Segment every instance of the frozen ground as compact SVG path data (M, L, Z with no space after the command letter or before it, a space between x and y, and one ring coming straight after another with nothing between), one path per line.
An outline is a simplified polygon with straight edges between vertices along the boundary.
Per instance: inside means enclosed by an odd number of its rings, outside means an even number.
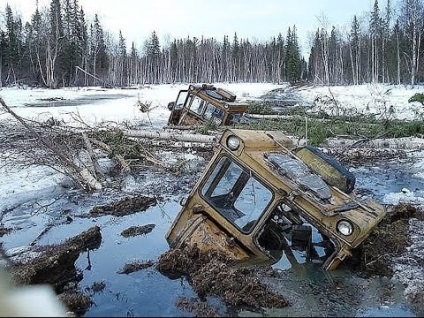
M55 211L73 210L76 214L94 205L103 203L111 196L144 193L160 193L166 196L179 191L177 197L183 195L194 183L205 163L199 154L192 150L177 155L191 163L187 171L191 178L180 184L178 177L159 172L145 172L140 175L128 177L122 185L122 191L107 190L100 193L95 193L89 198L69 189L70 183L64 176L49 168L41 166L35 167L16 163L20 156L15 148L0 152L0 223L17 231L2 237L7 249L27 246L36 239L46 225L56 222L59 218ZM179 90L187 88L186 84L152 85L129 89L103 89L99 87L59 89L55 90L11 88L0 88L0 97L19 115L27 119L44 121L52 117L72 126L81 126L81 122L91 125L99 125L106 122L118 125L126 124L140 129L161 130L166 124L169 114L167 104L175 99ZM417 92L422 92L424 87L373 85L324 87L302 86L295 91L306 104L316 103L324 111L334 115L335 109L328 101L329 96L338 100L338 113L374 115L378 118L423 119L424 108L419 102L409 103L408 99ZM359 180L364 186L379 189L379 200L386 204L410 203L424 207L424 171L424 138L405 138L399 143L394 140L383 140L382 144L399 144L409 149L407 162L392 161L368 167L357 167L352 170L367 177ZM424 227L422 222L412 219L410 223L412 244L406 255L396 262L394 279L406 285L405 297L414 298L418 291L423 291L424 273L421 267L424 261L422 232ZM244 83L237 84L217 83L216 85L234 92L240 100L259 98L270 90L287 87L285 85L254 83L250 84ZM172 199L164 203L164 209L172 207L173 212L168 214L160 228L162 237L179 207ZM81 220L70 229L56 230L51 239L72 235L89 222ZM112 219L100 220L103 226L113 225L122 228L136 219L130 218L124 222ZM123 243L113 241L112 236L105 239L113 246L113 253L122 253L118 246ZM152 111L142 114L137 105L137 101L149 104ZM13 123L9 114L0 113L0 123ZM162 240L159 247L153 246L154 251L150 255L156 256L164 247ZM123 258L136 257L137 245L131 245L132 252ZM105 169L111 164L110 159L104 157L101 162ZM108 312L94 309L89 315L104 314ZM152 309L142 313L157 315L162 313ZM387 176L389 184L377 179L382 175ZM171 161L176 159L169 153L162 154ZM108 251L102 251L102 260L107 260ZM395 174L403 169L404 176L397 178ZM98 300L107 307L108 300ZM99 272L107 276L106 267ZM149 249L141 253L147 258ZM94 276L87 275L89 280L95 280ZM132 288L139 288L133 283L129 283ZM46 237L45 243L51 243ZM147 216L139 218L146 220Z

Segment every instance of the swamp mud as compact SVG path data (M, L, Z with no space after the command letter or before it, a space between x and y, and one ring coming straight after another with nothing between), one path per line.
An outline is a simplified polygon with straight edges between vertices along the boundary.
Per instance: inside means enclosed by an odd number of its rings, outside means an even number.
M203 253L196 247L186 246L180 249L172 249L162 255L159 259L157 269L166 276L176 278L182 275L187 276L193 287L198 294L201 300L206 300L207 296L220 296L226 304L232 306L246 306L255 308L266 307L284 307L289 305L288 301L281 295L270 290L260 280L255 274L255 267L240 267L232 260L213 250Z
M118 270L118 274L128 274L137 271L145 269L153 266L154 265L153 261L149 260L147 261L136 261L132 263L126 264L124 266L119 272Z
M187 312L195 313L197 317L222 317L226 315L220 311L207 303L193 298L180 297L176 302L176 306Z
M149 233L154 229L155 225L156 224L146 224L148 225L138 226L132 226L122 231L121 234L124 237L131 237L139 235L143 235Z
M123 216L137 212L144 211L150 207L157 204L157 198L144 196L140 196L134 197L127 197L117 202L113 202L107 205L99 206L92 208L89 213L89 217L97 217L103 215Z
M413 205L407 204L399 204L399 205L387 207L387 215L360 247L353 251L353 256L349 258L345 261L345 266L350 266L353 271L362 276L367 277L374 275L390 277L390 279L393 275L392 262L393 259L402 255L411 243L409 237L409 219L414 218L424 219L422 211Z
M6 228L2 226L0 226L0 237L1 237L6 234L10 232L10 229Z
M244 308L249 312L262 311L263 308L280 308L292 305L290 299L285 296L291 293L286 291L280 295L274 291L284 289L285 275L283 271L266 266L257 266L241 267L239 263L235 262L216 252L200 253L196 247L192 248L186 246L180 249L172 249L160 256L157 268L162 274L174 279L182 275L186 277L197 293L201 301L205 301L207 296L218 296L230 307ZM381 289L382 297L389 297L393 292L393 284L389 282L393 275L393 259L402 255L410 244L409 235L409 219L414 218L424 219L422 212L415 206L408 204L401 204L387 207L389 212L386 217L360 247L353 251L353 255L340 266L363 278L368 278L377 276L386 278L387 282L382 284ZM343 305L347 312L346 302L353 304L358 296L349 284L345 284L340 280L334 280L324 291L322 286L309 283L307 286L298 286L316 295L325 294L321 299L323 306L330 308L328 314L334 316ZM197 299L184 299L178 300L177 305L188 311L201 316L207 313L210 316L218 316L217 309L211 307L205 302L201 303ZM272 280L277 279L283 279L278 287L270 290L270 286L275 285L275 281L267 285L267 277ZM424 291L418 293L419 297L424 296ZM359 304L360 300L358 298L355 303ZM331 304L337 304L333 309ZM333 293L337 290L337 295Z
M95 226L67 240L61 244L57 245L41 246L34 246L32 250L29 254L18 255L17 259L9 259L10 265L6 268L10 273L13 280L17 285L25 285L48 284L53 287L59 298L68 309L77 315L82 315L90 307L91 303L90 297L78 290L77 286L78 282L82 280L83 276L81 272L76 268L75 263L82 252L98 248L100 246L102 238L99 226Z
M135 272L149 269L158 272L172 280L177 280L184 277L192 287L197 297L178 297L175 301L175 306L184 312L197 316L230 316L241 312L254 313L264 316L271 314L264 312L264 308L284 308L295 306L290 297L291 289L295 292L303 291L315 295L327 295L320 298L321 305L332 309L326 313L331 316L339 313L338 308L351 304L359 303L356 292L347 284L337 280L325 287L311 283L298 283L288 280L286 276L288 271L273 268L268 265L247 265L235 262L215 251L201 253L196 247L192 248L186 246L180 249L171 249L160 255L157 260L136 260L128 263L116 273L129 275ZM83 316L93 304L93 298L95 294L103 291L107 286L104 281L94 282L91 286L81 291L78 284L82 279L82 274L75 264L81 252L97 249L101 245L102 237L99 226L95 226L86 231L67 240L62 244L50 246L33 246L27 258L21 257L12 259L10 270L17 284L38 284L47 283L53 286L61 301L77 316ZM400 204L395 206L389 206L387 216L364 243L354 252L353 256L345 260L342 266L352 271L353 275L364 278L374 276L390 277L394 274L391 268L393 258L401 255L409 245L408 221L413 218L423 219L422 211L413 205ZM386 293L390 294L393 285L386 283ZM145 228L150 233L149 228L153 229L153 224L147 224ZM210 301L210 297L217 299L218 305ZM424 293L418 293L418 300Z

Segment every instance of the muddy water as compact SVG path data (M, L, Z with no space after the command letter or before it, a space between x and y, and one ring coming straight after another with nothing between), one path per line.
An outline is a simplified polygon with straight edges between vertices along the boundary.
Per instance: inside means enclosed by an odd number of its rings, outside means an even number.
M376 199L380 201L384 200L386 195L392 193L400 193L403 189L407 189L407 191L414 192L416 196L424 197L424 179L413 175L418 172L410 160L397 160L395 161L382 162L377 166L363 166L353 169L353 172L357 178L356 187L361 189L365 189L371 192Z
M154 266L128 274L117 273L129 262L151 260L155 263L160 255L169 249L164 237L180 209L180 196L163 200L146 211L119 217L107 215L94 218L80 218L75 216L71 223L59 222L37 240L40 245L58 243L95 225L101 226L102 244L98 249L81 254L76 264L83 274L83 279L79 284L84 293L92 296L93 304L83 316L196 316L195 312L184 311L175 304L180 297L198 299L189 283L184 279L171 279L160 274ZM404 299L402 286L394 286L388 279L380 278L367 279L358 277L345 268L330 272L322 271L317 265L305 263L303 255L299 253L295 255L299 264L292 266L284 257L272 267L279 273L275 276L264 276L262 280L287 297L292 306L281 309L265 309L258 311L250 311L245 308L225 308L219 300L212 298L208 299L209 304L218 310L225 310L228 315L249 316L384 316L412 317L424 314L411 309ZM389 192L398 192L405 187L413 191L424 188L424 181L412 176L414 172L407 163L382 163L377 167L367 167L355 168L358 190L371 193L381 201ZM41 231L40 225L48 218L60 219L60 217L48 214L24 215L19 218L23 228L2 237L6 249L31 243ZM133 237L123 237L120 232L132 226L140 226L152 223L156 225L150 233ZM61 210L68 208L73 210L77 206L94 204L91 202L75 201L71 203L65 201L56 203L61 205ZM93 283L106 283L103 290L95 292L90 288ZM8 224L14 223L14 219L9 219Z

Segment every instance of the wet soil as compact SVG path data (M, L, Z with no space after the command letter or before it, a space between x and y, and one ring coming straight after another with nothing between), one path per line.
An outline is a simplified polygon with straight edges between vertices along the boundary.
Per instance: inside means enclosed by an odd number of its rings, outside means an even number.
M79 257L81 252L98 248L100 246L102 238L99 226L95 226L73 237L58 245L39 246L35 246L29 255L20 255L17 260L10 260L11 264L8 269L14 282L18 285L48 284L53 287L60 299L66 307L78 316L83 314L90 307L91 303L90 297L78 290L77 283L82 280L83 276L81 272L76 268L75 263Z
M97 217L103 215L123 216L146 210L150 207L157 204L157 198L153 197L149 197L140 195L136 197L127 197L116 202L113 202L107 205L99 206L95 207L91 209L88 216L91 217Z
M345 266L350 266L359 275L365 277L369 277L373 275L392 277L393 273L392 260L397 257L401 256L411 244L409 237L409 219L414 218L423 218L423 215L419 208L410 204L399 204L399 205L387 207L387 215L364 242L360 247L353 251L353 256L345 261Z
M11 230L2 226L0 226L0 237L2 237L4 235L9 233L10 231Z
M132 226L122 231L121 234L124 237L131 237L139 235L143 235L149 233L154 229L155 225L156 224L146 224L148 225L138 226Z
M207 296L220 296L226 304L232 306L246 306L254 308L267 307L282 307L289 306L289 302L281 295L270 290L263 284L255 273L255 267L240 267L232 260L223 255L218 252L213 250L203 253L196 247L186 246L180 249L172 249L160 256L157 268L161 273L171 278L176 278L180 276L186 276L190 282L202 301L205 301Z
M120 274L127 274L131 273L148 268L153 266L154 265L153 261L150 260L142 262L143 261L136 261L132 263L125 264L123 268L119 271L117 272Z
M226 315L217 309L205 302L200 301L194 298L191 298L181 297L177 300L176 305L177 307L187 312L194 313L195 313L196 317L225 317Z
M233 309L237 313L241 310L251 314L266 316L263 308L281 308L297 306L290 297L290 290L296 291L303 290L308 294L320 296L321 306L328 308L327 315L332 316L351 310L346 305L358 306L361 300L356 290L347 281L332 279L326 286L307 282L294 284L285 278L285 271L274 269L269 266L246 266L236 262L215 251L202 253L195 247L185 247L178 249L171 249L160 255L157 262L150 260L135 261L126 264L116 273L128 275L151 267L173 280L185 277L199 298L179 297L175 303L176 307L195 316L227 316ZM14 262L11 271L17 284L38 284L47 283L52 285L66 307L76 315L81 317L93 304L92 296L97 292L101 292L107 285L103 282L96 282L82 292L77 285L82 279L82 272L76 268L75 264L81 252L98 248L102 240L100 228L96 226L67 240L63 244L51 246L33 246L32 255ZM403 254L410 244L408 222L412 218L423 218L423 213L419 208L409 204L400 204L395 206L388 206L387 216L357 250L340 266L350 270L358 276L366 279L373 276L387 277L387 283L380 286L383 297L390 298L394 287L389 281L393 274L392 263L393 259ZM120 233L128 233L128 237L133 235L149 234L154 227L154 223L143 226L131 226ZM216 297L225 304L214 306L209 297ZM423 298L424 291L416 293L415 302Z

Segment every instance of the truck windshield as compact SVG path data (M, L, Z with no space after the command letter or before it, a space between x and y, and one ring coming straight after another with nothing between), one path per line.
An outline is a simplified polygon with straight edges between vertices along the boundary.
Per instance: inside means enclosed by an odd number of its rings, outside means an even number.
M201 193L207 202L243 232L247 233L251 231L254 225L268 206L272 200L272 192L266 187L250 172L231 160L227 157L223 157L215 167L201 189Z
M308 190L320 199L325 200L331 198L332 194L330 189L324 181L317 175L311 172L309 168L301 161L297 159L291 157L287 154L281 153L267 153L263 155L269 162L270 164L280 175L289 177L293 181L301 186L302 189Z

